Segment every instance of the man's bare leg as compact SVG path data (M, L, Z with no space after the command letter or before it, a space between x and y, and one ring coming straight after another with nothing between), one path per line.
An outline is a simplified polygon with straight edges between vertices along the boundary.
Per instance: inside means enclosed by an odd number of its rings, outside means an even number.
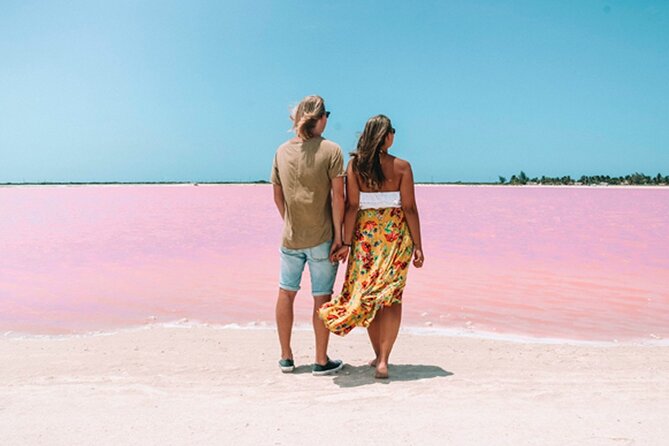
M324 365L327 363L327 350L330 332L318 315L318 309L324 304L330 301L332 295L327 295L323 296L313 296L314 304L314 308L312 318L313 327L315 336L315 361L317 364Z
M281 349L281 359L293 359L293 353L291 347L291 339L294 316L293 309L294 302L297 291L290 291L280 288L278 295L276 307L276 320L277 328Z

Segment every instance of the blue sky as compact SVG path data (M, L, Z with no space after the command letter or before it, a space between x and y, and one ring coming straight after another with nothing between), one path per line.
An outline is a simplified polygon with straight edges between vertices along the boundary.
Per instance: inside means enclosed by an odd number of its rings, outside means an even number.
M669 174L669 1L340 1L336 2L258 1L0 1L0 182L65 181L248 181L267 179L275 147L290 136L289 108L307 94L321 94L332 113L325 136L351 151L367 118L382 112L391 118L397 131L393 153L412 162L416 178L422 181L490 181L524 170L529 176L599 174L621 175L636 171Z

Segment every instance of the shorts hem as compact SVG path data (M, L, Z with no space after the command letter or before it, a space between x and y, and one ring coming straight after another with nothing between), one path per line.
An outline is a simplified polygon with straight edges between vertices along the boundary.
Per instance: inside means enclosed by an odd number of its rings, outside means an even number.
M333 293L333 291L329 291L331 292L312 292L312 296L315 297L319 297L328 295L332 295Z

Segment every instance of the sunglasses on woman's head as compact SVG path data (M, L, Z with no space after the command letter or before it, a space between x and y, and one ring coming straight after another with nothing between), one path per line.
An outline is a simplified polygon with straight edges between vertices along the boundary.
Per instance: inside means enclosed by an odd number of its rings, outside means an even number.
M390 134L391 133L394 134L396 133L396 129L392 127L389 129Z
M329 118L331 112L329 111L325 111L324 114L326 118Z

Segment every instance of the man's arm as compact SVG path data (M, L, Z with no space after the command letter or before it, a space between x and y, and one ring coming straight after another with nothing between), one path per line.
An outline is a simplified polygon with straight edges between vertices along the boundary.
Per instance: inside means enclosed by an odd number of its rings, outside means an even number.
M273 184L273 189L274 201L278 211L283 221L285 212L285 199L283 194L282 185Z
M336 261L332 255L342 246L342 228L345 209L344 186L344 180L345 172L343 168L343 155L341 149L337 146L331 157L328 169L328 177L330 178L332 199L332 221L334 229L334 238L330 252L330 261Z

